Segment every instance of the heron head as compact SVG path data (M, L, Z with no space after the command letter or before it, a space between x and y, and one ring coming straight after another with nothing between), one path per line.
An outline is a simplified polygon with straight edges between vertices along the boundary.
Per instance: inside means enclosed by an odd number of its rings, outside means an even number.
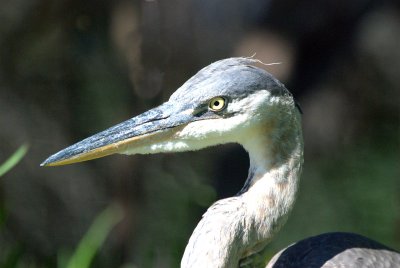
M292 96L280 82L267 72L252 65L258 60L250 58L231 58L218 61L204 68L186 82L173 94L167 102L142 114L121 123L81 141L51 156L42 163L43 166L54 166L74 163L93 159L116 153L127 154L141 154L195 150L222 143L237 142L242 143L256 126L273 125L279 114L283 114L296 108Z

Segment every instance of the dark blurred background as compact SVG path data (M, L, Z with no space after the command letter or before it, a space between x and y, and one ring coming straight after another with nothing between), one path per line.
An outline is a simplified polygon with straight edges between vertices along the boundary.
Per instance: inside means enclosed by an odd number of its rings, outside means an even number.
M360 233L400 250L400 6L398 1L370 0L314 0L298 1L290 0L250 1L229 0L114 1L42 0L1 0L0 5L0 162L5 161L22 143L29 143L30 149L23 161L0 180L0 266L5 267L56 267L60 253L73 251L97 215L112 203L117 203L124 209L124 220L115 227L94 260L93 267L177 267L190 234L203 213L215 200L232 195L239 191L247 175L248 161L246 152L239 145L228 145L187 153L140 156L113 156L85 163L55 168L42 168L38 165L51 154L75 142L144 111L168 99L171 93L198 70L212 62L226 57L254 55L264 62L283 62L266 68L285 83L295 96L302 107L305 139L305 165L298 200L288 222L270 245L271 254L290 243L311 235L332 231L347 231Z

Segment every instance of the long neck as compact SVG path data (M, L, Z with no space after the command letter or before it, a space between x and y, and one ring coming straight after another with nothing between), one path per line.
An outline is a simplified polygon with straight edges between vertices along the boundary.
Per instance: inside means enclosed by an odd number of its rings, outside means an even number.
M250 165L249 176L243 189L237 196L220 200L213 204L203 216L193 233L186 248L181 264L183 268L212 267L222 268L231 267L237 267L240 260L263 249L284 222L295 200L303 159L303 145L300 121L300 115L291 115L288 120L277 122L272 126L261 125L252 129L252 133L246 133L242 146L250 153Z
M274 123L274 127L269 131L265 131L265 126L260 127L258 131L264 131L264 135L255 130L253 135L242 144L248 152L250 157L250 165L248 178L243 188L238 194L246 205L247 212L248 232L248 239L249 247L244 254L249 255L259 250L266 245L285 222L290 211L294 204L298 187L303 161L303 144L301 128L300 115L296 113L296 116L291 116L286 120L279 121ZM253 241L257 241L252 249Z

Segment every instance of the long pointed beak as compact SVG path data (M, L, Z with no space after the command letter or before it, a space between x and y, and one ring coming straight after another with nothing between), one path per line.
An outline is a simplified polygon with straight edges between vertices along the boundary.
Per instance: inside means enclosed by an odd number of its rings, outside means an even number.
M172 135L178 131L180 126L193 121L193 116L190 112L191 109L181 109L177 113L176 106L168 102L160 106L150 110L142 114L85 139L51 156L42 163L41 166L56 166L70 164L94 159L117 153L123 153L132 147L141 148L137 153L147 153L151 151L145 148L151 146L152 143L170 139Z

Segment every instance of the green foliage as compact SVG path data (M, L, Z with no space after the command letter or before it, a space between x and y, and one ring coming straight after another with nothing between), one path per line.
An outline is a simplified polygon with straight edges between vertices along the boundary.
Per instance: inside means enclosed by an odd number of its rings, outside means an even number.
M120 222L123 216L122 210L117 205L111 205L98 215L89 229L83 237L69 259L65 252L60 252L57 266L60 268L89 268L96 254L99 250L110 232L115 225ZM17 243L6 255L5 259L0 262L0 267L10 268L21 267L25 267L29 262L29 265L35 265L28 260L26 260L24 255L23 248ZM32 268L37 266L28 266Z
M27 144L23 144L20 148L15 151L13 155L12 155L1 165L0 166L0 177L1 177L9 171L16 165L20 162L27 152L29 147ZM6 212L4 208L3 209L3 204L0 204L0 227L2 226L5 221L6 217Z
M29 146L27 144L23 144L13 155L0 166L0 177L2 176L10 170L17 164L18 164L25 155L27 153L28 149Z
M58 265L59 267L72 268L85 268L89 267L94 257L102 245L113 227L121 220L123 215L121 209L115 205L107 208L95 219L92 225L82 239L70 258L65 258L66 254L60 254ZM28 150L28 145L24 144L0 166L0 177L9 171L22 160L22 159L26 154ZM14 250L11 250L5 259L0 263L1 267L19 267L23 258L21 255L21 250L18 245ZM5 213L4 209L0 209L0 222L5 221Z
M118 222L120 222L123 216L122 210L118 207L114 205L109 207L97 216L92 225L82 239L65 267L68 268L85 268L89 267L95 255L99 250L101 246L112 229Z
M18 148L0 167L0 178L9 171L15 166L19 163L26 154L29 146L26 144L24 144ZM17 263L18 263L21 252L19 245L18 245L7 253L5 259L0 262L1 267L7 268L10 267L17 267ZM2 227L6 219L6 211L1 203L0 212L0 227Z

